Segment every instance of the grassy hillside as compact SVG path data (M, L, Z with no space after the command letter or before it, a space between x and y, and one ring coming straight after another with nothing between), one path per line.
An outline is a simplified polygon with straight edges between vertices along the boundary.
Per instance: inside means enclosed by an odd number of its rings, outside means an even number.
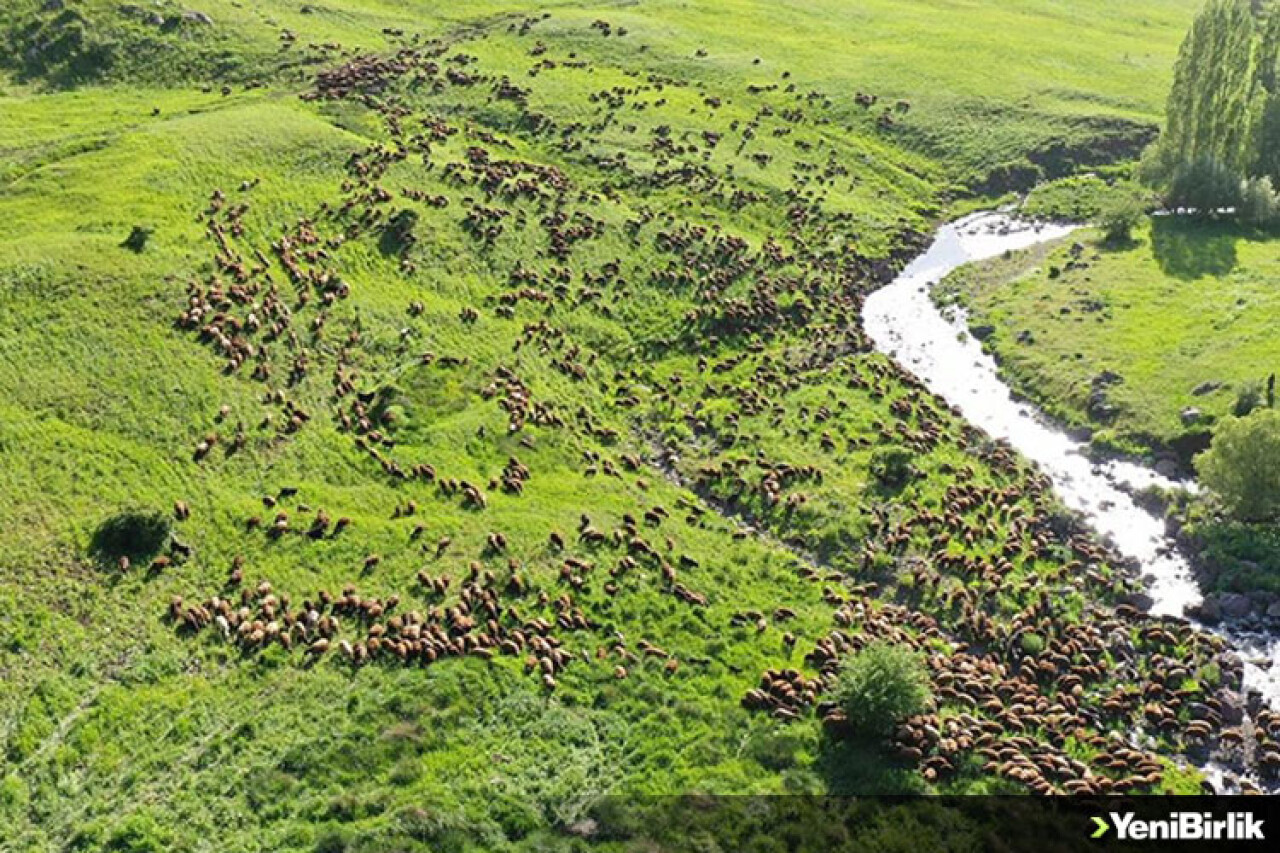
M0 822L11 850L405 850L572 846L593 816L603 844L614 829L599 807L603 794L907 791L1195 790L1178 757L1204 740L1190 713L1239 677L1208 637L1113 606L1133 587L1123 568L1055 505L1043 481L873 352L857 322L861 299L919 247L960 186L1062 143L1103 158L1151 117L1191 3L1093 4L717 4L716 15L677 3L566 5L379 3L201 3L209 23L162 4L158 24L108 3L9 3L0 15L10 71L0 98L0 463ZM927 659L938 707L882 743L857 742L824 696L843 654L880 637L911 646ZM914 467L904 483L877 474L888 451L907 449ZM1153 747L1117 747L1136 727ZM173 525L148 540L147 516Z
M764 3L748 0L695 4L662 0L640 3L481 2L443 10L437 3L346 0L340 3L210 0L193 9L167 0L152 7L123 5L110 0L69 0L65 4L15 0L0 12L8 31L8 63L20 78L63 86L84 82L228 82L234 85L301 80L314 66L308 43L377 50L389 47L388 29L464 36L479 27L504 28L512 22L553 12L539 27L539 37L589 59L690 79L736 92L746 85L795 87L801 94L818 89L833 99L825 115L839 125L862 113L852 96L860 91L880 97L874 113L888 112L896 139L951 165L955 177L997 190L1030 183L1041 173L1062 174L1076 164L1102 163L1139 152L1159 119L1177 44L1197 4L1194 0L1151 0L1122 4L1088 0L1071 3L1031 0L1002 3L874 0ZM610 22L612 38L589 26L596 19ZM912 102L906 115L891 110L899 98Z
M988 342L1017 388L1067 423L1093 432L1095 444L1140 453L1173 448L1185 458L1202 448L1215 420L1231 414L1242 389L1262 386L1280 366L1271 320L1280 304L1274 285L1280 270L1273 238L1227 224L1204 224L1155 219L1127 247L1108 247L1091 230L1065 239L1057 246L959 271L946 284L939 295L956 299L970 310L972 324L993 327Z

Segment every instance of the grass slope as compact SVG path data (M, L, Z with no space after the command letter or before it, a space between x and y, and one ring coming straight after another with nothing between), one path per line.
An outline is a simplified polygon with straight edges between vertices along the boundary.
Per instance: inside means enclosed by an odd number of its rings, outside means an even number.
M541 33L595 60L625 56L629 67L722 85L775 84L783 70L802 93L816 88L837 97L831 119L842 123L858 112L851 97L857 90L881 96L884 108L905 97L916 109L894 120L900 140L950 164L954 177L1001 191L1045 173L1056 175L1079 163L1104 163L1139 150L1162 112L1166 81L1182 34L1198 4L1192 0L1151 0L1122 4L1089 0L1073 3L1026 0L997 4L974 2L759 2L752 0L695 4L658 0L642 3L468 3L464 9L441 9L438 3L352 0L338 4L212 0L198 5L212 26L183 20L187 7L168 1L140 14L110 0L74 0L60 11L43 11L43 0L16 0L0 13L0 22L10 22L10 58L20 76L70 85L83 79L163 82L223 80L238 84L300 78L313 68L299 47L309 43L339 43L349 48L386 49L388 30L432 27L434 33L466 34L474 27L554 11ZM95 52L110 57L81 75L67 70L81 54ZM588 25L601 18L629 34L623 39L598 38ZM157 25L142 19L155 13L169 23ZM281 43L282 30L299 38Z
M1191 702L1232 681L1208 639L1175 625L1140 624L1111 609L1129 585L1106 552L1074 531L1037 478L873 353L857 325L859 299L915 249L956 186L1069 133L1097 141L1097 120L1148 120L1191 4L871 4L717 4L716 15L680 4L527 7L509 4L204 2L211 24L120 21L116 3L9 3L0 15L14 72L0 96L0 364L0 677L0 821L12 850L293 850L571 847L571 828L611 793L1040 790L1071 781L1119 790L1194 790L1196 777L1175 767ZM374 649L370 663L304 652L317 633L298 627L295 647L184 629L216 595L268 621L348 586L381 608L391 596L459 637L512 636L539 618L562 647L551 690L519 654L456 654L407 666L372 640L404 622L345 614L332 639ZM885 636L928 653L941 707L891 744L850 744L794 693L767 714L745 708L764 674L794 668L820 694L840 649ZM179 500L191 509L174 534L194 552L153 568L97 558L90 546L101 524L136 507L169 513ZM905 446L915 458L911 482L889 489L871 473L877 453ZM449 614L468 595L498 595L501 611L471 631ZM1146 726L1159 754L1134 750L1117 764L1109 736ZM913 756L926 721L958 736ZM1167 699L1169 717L1144 715L1135 684ZM992 105L980 133L957 119L978 97ZM320 513L351 520L341 534L305 535ZM219 336L254 347L244 364L228 366ZM121 245L137 226L152 234L140 253ZM467 500L449 481L467 481L485 501ZM515 456L529 477L504 488ZM882 97L870 110L852 100L857 89ZM1006 751L998 762L975 752L980 742ZM1032 661L1080 684L1034 675ZM443 596L418 576L453 579ZM399 50L408 68L371 61ZM264 604L260 581L290 605ZM397 474L429 463L436 478ZM953 69L959 50L984 60ZM937 156L952 130L958 155ZM268 535L280 511L290 531Z

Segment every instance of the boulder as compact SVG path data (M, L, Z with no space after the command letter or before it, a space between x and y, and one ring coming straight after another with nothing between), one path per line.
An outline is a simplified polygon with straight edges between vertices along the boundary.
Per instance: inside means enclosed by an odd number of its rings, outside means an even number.
M1248 615L1252 609L1252 603L1248 596L1237 593L1227 593L1219 596L1219 604L1224 618L1240 619Z
M973 337L981 341L985 341L993 335L996 330L994 326L990 324L980 324L971 327L970 332Z
M1186 407L1180 413L1181 422L1186 426L1190 426L1199 422L1203 416L1201 410L1195 407Z
M1203 396L1211 393L1223 387L1223 383L1216 381L1205 381L1196 386L1191 393L1195 396Z
M1222 719L1226 725L1238 725L1243 721L1245 708L1244 698L1238 692L1228 689L1223 689L1216 695L1220 704Z
M1087 412L1091 419L1104 423L1113 420L1119 412L1119 408L1110 402L1107 398L1107 390L1110 386L1122 383L1124 378L1114 371L1106 370L1091 378L1091 391L1087 405Z
M1096 389L1090 395L1087 405L1087 413L1094 421L1106 423L1112 421L1119 414L1119 409L1107 399L1104 389Z
M1141 592L1130 592L1120 599L1121 603L1128 605L1140 611L1145 612L1149 611L1154 605L1154 599L1148 594Z
M1215 625L1221 621L1221 610L1216 600L1211 597L1208 597L1198 604L1188 606L1184 609L1185 615L1208 625Z

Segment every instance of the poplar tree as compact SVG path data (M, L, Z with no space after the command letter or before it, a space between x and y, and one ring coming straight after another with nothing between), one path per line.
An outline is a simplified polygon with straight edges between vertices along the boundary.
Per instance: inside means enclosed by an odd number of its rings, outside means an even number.
M1258 111L1255 144L1256 153L1250 174L1261 177L1269 177L1273 185L1280 186L1280 10L1273 4L1263 28L1258 50L1256 82L1260 104Z
M1244 175L1254 163L1254 125L1251 117L1256 81L1255 69L1254 18L1245 0L1210 0L1192 24L1181 46L1166 110L1166 129L1161 142L1161 161L1171 167L1211 160L1239 175Z

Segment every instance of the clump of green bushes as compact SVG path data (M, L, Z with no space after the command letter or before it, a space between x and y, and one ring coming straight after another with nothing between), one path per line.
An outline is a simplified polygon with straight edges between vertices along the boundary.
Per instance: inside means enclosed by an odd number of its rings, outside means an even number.
M895 726L910 716L926 711L932 702L929 678L923 659L909 647L877 641L847 658L839 674L833 694L844 710L853 733L866 737L874 737L888 735Z
M1230 418L1221 423L1215 433L1211 448L1197 459L1197 466L1204 484L1216 494L1233 517L1243 521L1269 521L1280 518L1280 410L1265 407L1244 417Z

